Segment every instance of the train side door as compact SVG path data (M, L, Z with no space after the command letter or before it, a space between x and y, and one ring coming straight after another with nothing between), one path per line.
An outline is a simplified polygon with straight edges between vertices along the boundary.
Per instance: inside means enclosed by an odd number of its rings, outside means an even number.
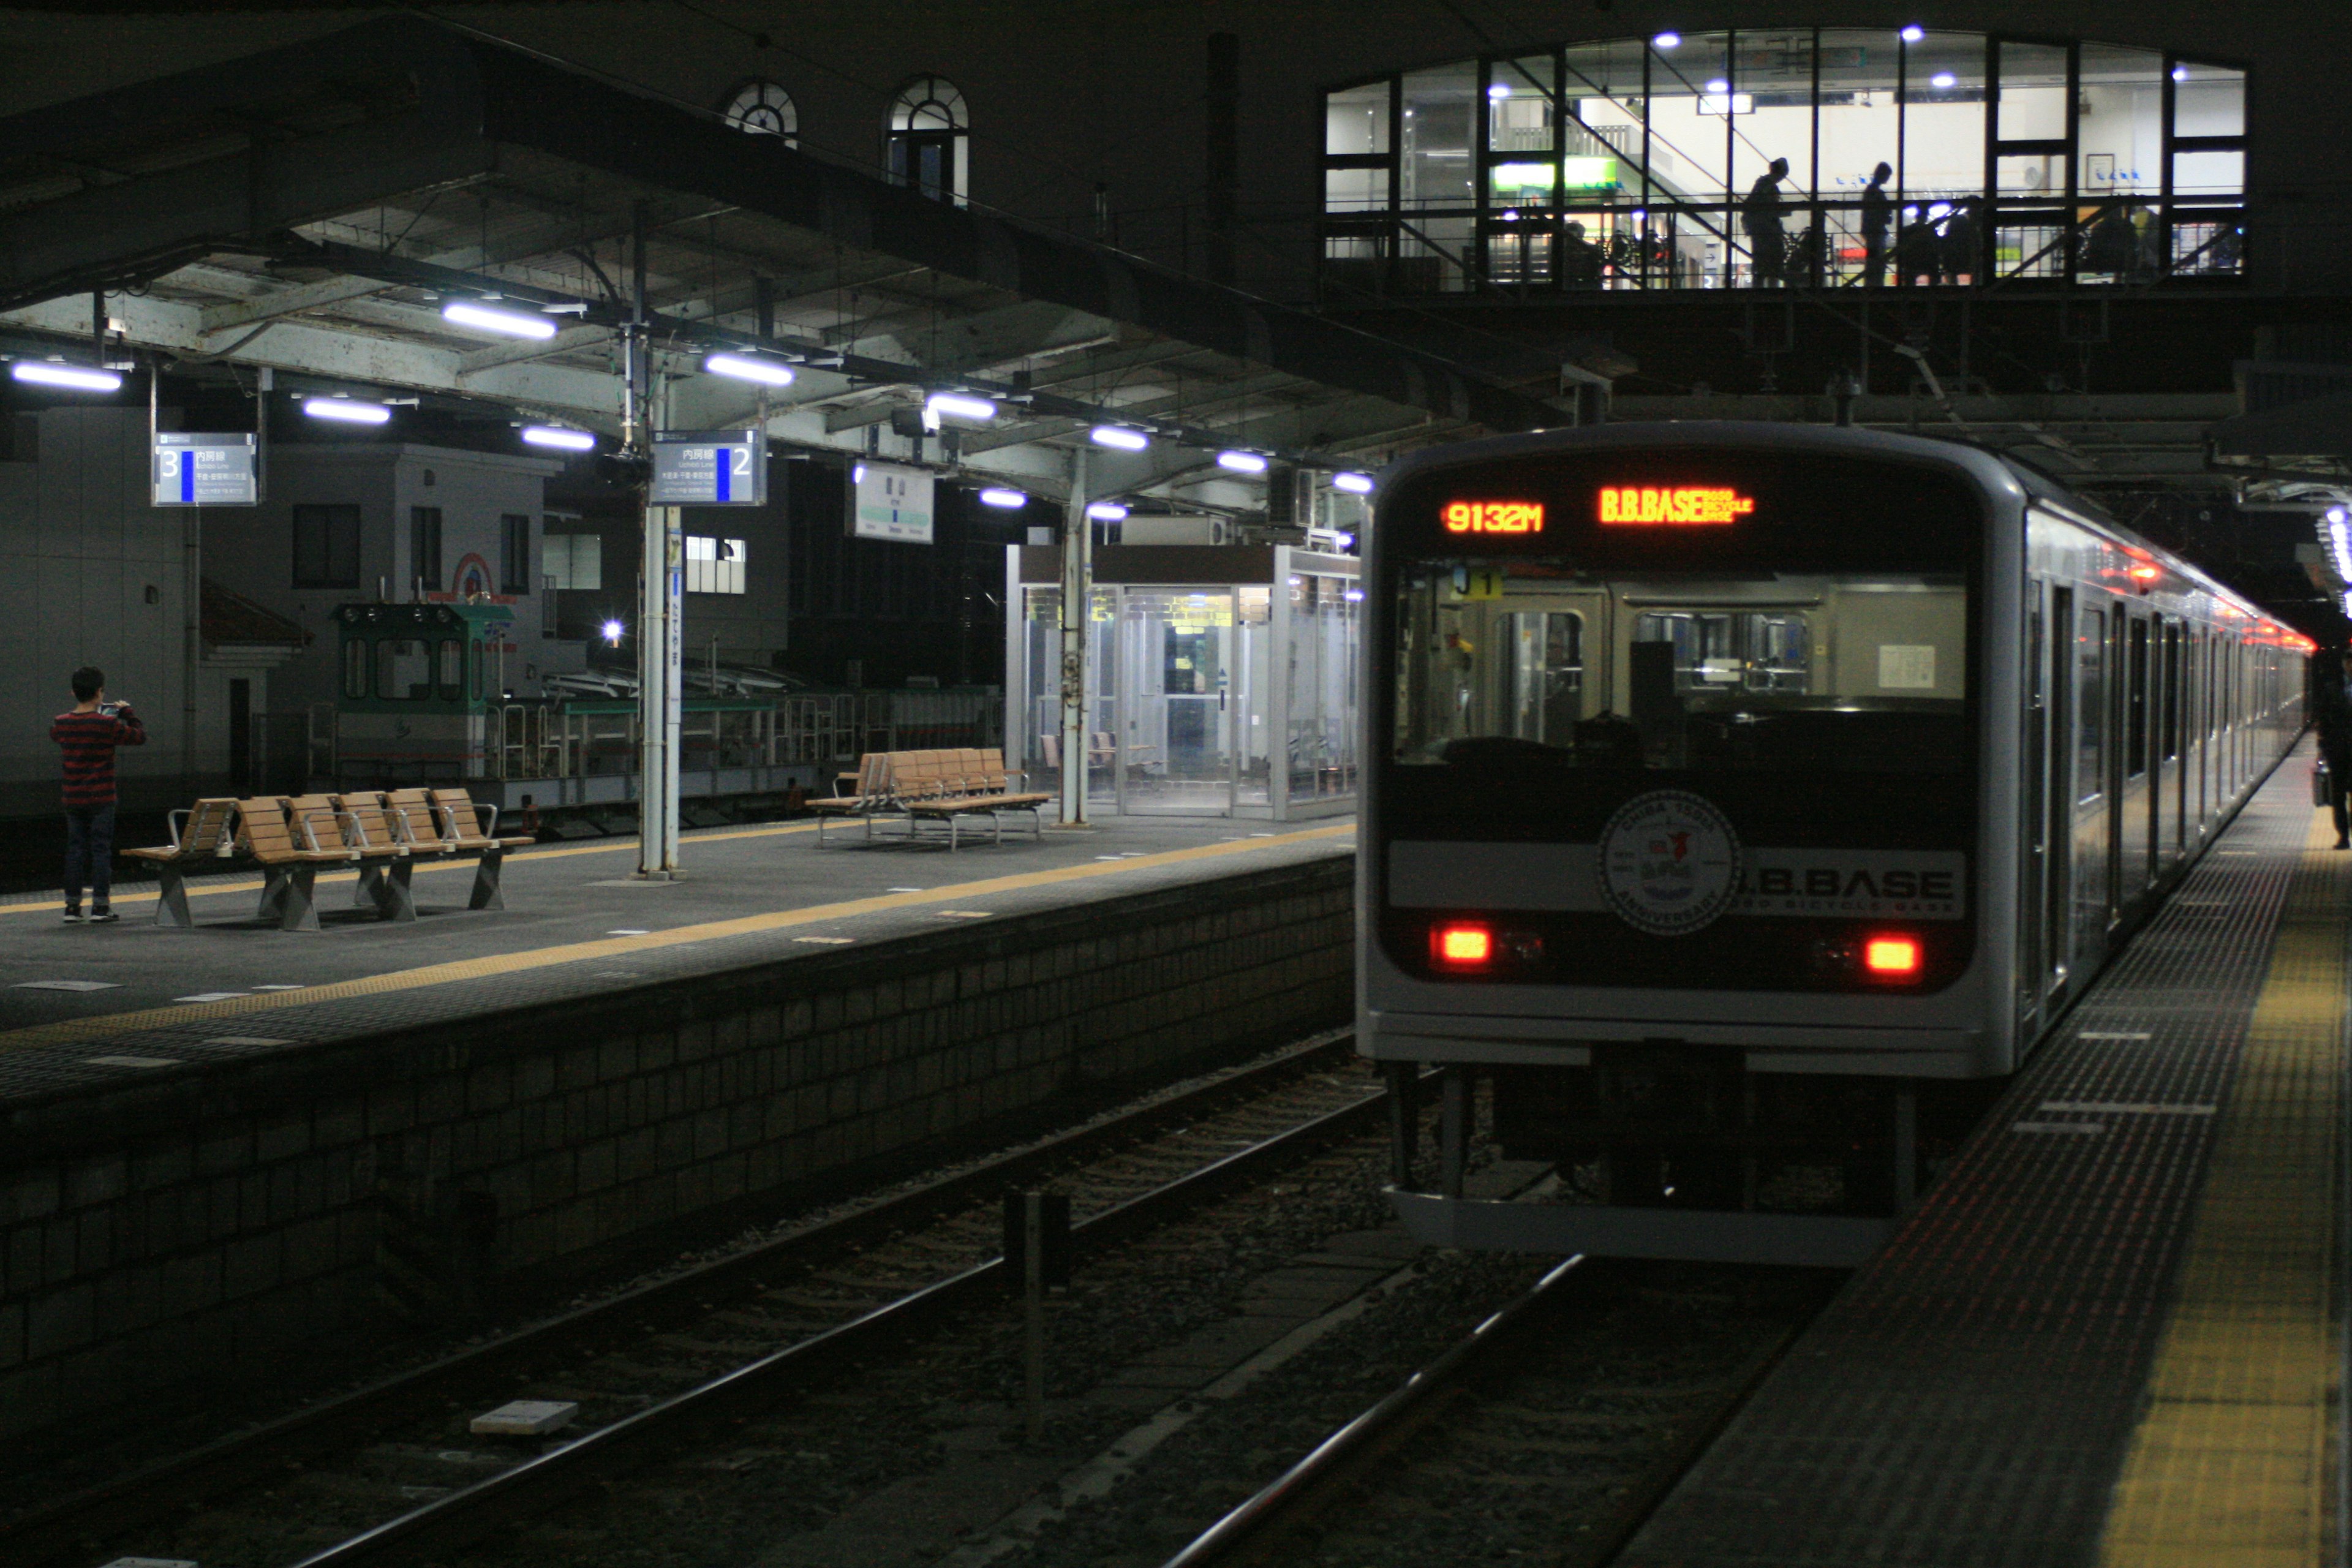
M2072 924L2075 948L2082 955L2095 952L2105 933L2112 880L2107 744L2108 734L2107 615L2103 609L2085 606L2079 610L2074 637L2075 703L2072 730L2075 757L2072 779L2074 910Z
M2117 604L2107 613L2095 612L2105 625L2103 664L2103 764L2101 775L2105 796L2105 931L2111 936L2121 921L2125 900L2126 860L2132 858L2126 825L2126 730L2130 713L2127 672L2127 649L2132 620L2127 609Z
M2050 966L2046 921L2050 837L2047 803L2049 690L2047 664L2045 589L2040 583L2029 583L2024 670L2025 698L2021 733L2021 782L2023 788L2017 999L2022 1039L2037 1032L2031 1025L2040 1007Z

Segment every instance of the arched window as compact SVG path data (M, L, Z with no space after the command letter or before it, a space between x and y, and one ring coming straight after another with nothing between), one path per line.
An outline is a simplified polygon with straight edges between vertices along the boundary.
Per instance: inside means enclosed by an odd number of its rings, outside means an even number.
M968 193L968 122L963 97L952 84L939 77L926 76L912 80L896 98L890 110L887 167L894 182L913 186L929 197L962 203Z
M728 125L751 133L777 135L789 145L797 145L797 110L789 94L779 83L755 79L742 83L729 98L722 111Z

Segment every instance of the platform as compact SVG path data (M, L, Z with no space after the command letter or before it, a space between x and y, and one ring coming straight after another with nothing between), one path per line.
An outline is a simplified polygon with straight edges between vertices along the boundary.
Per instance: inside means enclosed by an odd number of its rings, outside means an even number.
M1008 829L1002 845L971 839L952 853L938 837L908 843L897 825L869 842L857 826L831 825L821 846L814 822L735 826L685 835L679 881L637 879L634 838L531 848L508 857L502 911L469 911L470 861L419 865L413 878L419 919L390 924L354 904L355 876L322 873L317 883L323 931L289 933L256 915L260 876L239 872L189 880L194 930L155 927L153 882L119 886L114 926L64 926L56 893L0 900L0 1105L223 1060L557 1000L618 993L984 921L1003 921L1197 879L1351 853L1352 822L1281 832L1222 819L1121 817L1079 831Z
M2306 753L2286 762L2048 1044L1884 1252L1859 1272L1617 1561L1643 1568L2110 1564L2144 1568L2334 1563L2342 1551L2347 917L2352 910L2352 854L2332 854L2333 830L2309 805Z

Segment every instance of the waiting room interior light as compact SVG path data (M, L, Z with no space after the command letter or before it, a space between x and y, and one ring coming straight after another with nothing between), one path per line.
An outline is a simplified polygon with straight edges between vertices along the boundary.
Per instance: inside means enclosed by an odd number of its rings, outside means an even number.
M1652 41L1654 47L1661 51L1669 51L1678 47L1682 40L1680 35L1672 31L1664 31L1654 36Z
M1331 483L1334 489L1349 493L1360 495L1370 493L1375 487L1370 476L1358 472L1342 472L1334 475Z
M1129 509L1121 504L1108 501L1097 501L1087 504L1086 515L1092 520L1107 521L1124 521L1129 514Z
M558 331L557 325L543 315L528 315L463 300L446 301L441 313L446 321L480 331L520 338L544 340L552 338Z
M1932 87L1938 89L1950 89L1957 86L1957 76L1950 72L1937 72L1930 78Z
M1885 975L1911 975L1920 971L1922 958L1920 944L1916 938L1902 936L1882 936L1867 939L1864 950L1864 965L1872 973Z
M16 361L11 367L12 379L24 383L88 391L110 392L119 390L123 383L121 375L110 371L39 361Z
M533 426L524 427L520 433L520 439L529 445L569 451L593 451L597 444L595 436L590 432L557 426Z
M992 421L999 412L997 404L989 399L969 395L944 392L931 394L926 400L926 408L935 417L949 417L972 421Z
M304 414L310 417L350 423L380 426L389 422L391 410L383 405L341 398L309 398L302 405Z
M793 367L780 362L731 353L719 353L706 356L701 367L709 374L774 386L789 386L795 379L796 374Z
M1922 26L1915 24L1904 26L1898 35L1904 43L1917 43L1923 41L1926 36L1926 29Z
M1232 471L1249 474L1264 474L1269 465L1265 458L1256 454L1239 450L1226 450L1217 453L1216 462L1219 467Z
M624 623L617 619L607 619L603 624L601 628L602 634L609 646L617 647L622 641L625 629Z
M1706 92L1717 94L1727 93L1731 88L1728 79L1716 78L1710 79L1706 84Z
M1512 93L1512 89L1507 83L1496 82L1490 85L1487 89L1487 96L1494 100L1500 100L1509 98Z
M1150 445L1150 437L1143 432L1123 426L1107 425L1095 426L1090 432L1090 438L1095 445L1128 451L1145 451Z
M1026 505L1029 498L1021 490L1002 487L992 487L979 491L978 499L982 504L993 508L1008 510L1019 509Z
M2189 72L2187 67L2176 65L2170 72L2171 78L2175 82L2184 82L2189 79Z

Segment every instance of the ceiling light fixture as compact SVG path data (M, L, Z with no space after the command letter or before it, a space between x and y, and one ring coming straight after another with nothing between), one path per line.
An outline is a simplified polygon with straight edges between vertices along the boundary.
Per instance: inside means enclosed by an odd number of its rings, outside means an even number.
M121 389L122 378L116 373L55 363L34 361L17 361L11 367L11 378L23 383L89 391L111 392Z
M1904 43L1917 43L1923 41L1926 36L1926 29L1920 25L1914 24L1906 26L1900 30L1899 37Z
M1144 451L1150 446L1150 437L1143 432L1118 426L1097 426L1090 432L1090 439L1098 446L1129 451Z
M1665 31L1655 35L1652 41L1654 47L1661 51L1669 51L1678 47L1682 41L1681 35L1672 31Z
M520 439L528 445L573 451L593 450L597 444L595 436L590 432L557 426L533 426L524 427L520 433Z
M926 410L935 417L950 417L973 421L992 421L999 413L997 403L986 398L962 394L941 392L929 395L926 401Z
M1026 505L1029 498L1020 490L1007 488L993 487L979 491L978 499L982 504L994 508L1007 510L1020 509Z
M1087 517L1097 521L1122 521L1129 516L1129 509L1122 504L1108 501L1097 501L1088 504L1086 510Z
M780 362L726 353L715 353L706 357L702 363L703 370L709 374L774 386L792 385L797 375L792 367Z
M543 315L529 315L486 306L471 300L457 300L446 302L441 312L445 320L477 330L503 335L543 341L554 337L559 328Z
M391 410L383 405L340 398L310 398L303 403L303 411L307 416L349 423L380 426L389 422Z
M1265 458L1255 453L1237 450L1225 450L1218 453L1215 459L1218 466L1231 471L1250 474L1264 474L1269 465Z
M1359 472L1341 472L1332 476L1331 484L1334 489L1349 493L1360 495L1370 493L1374 488L1374 483L1370 476Z

